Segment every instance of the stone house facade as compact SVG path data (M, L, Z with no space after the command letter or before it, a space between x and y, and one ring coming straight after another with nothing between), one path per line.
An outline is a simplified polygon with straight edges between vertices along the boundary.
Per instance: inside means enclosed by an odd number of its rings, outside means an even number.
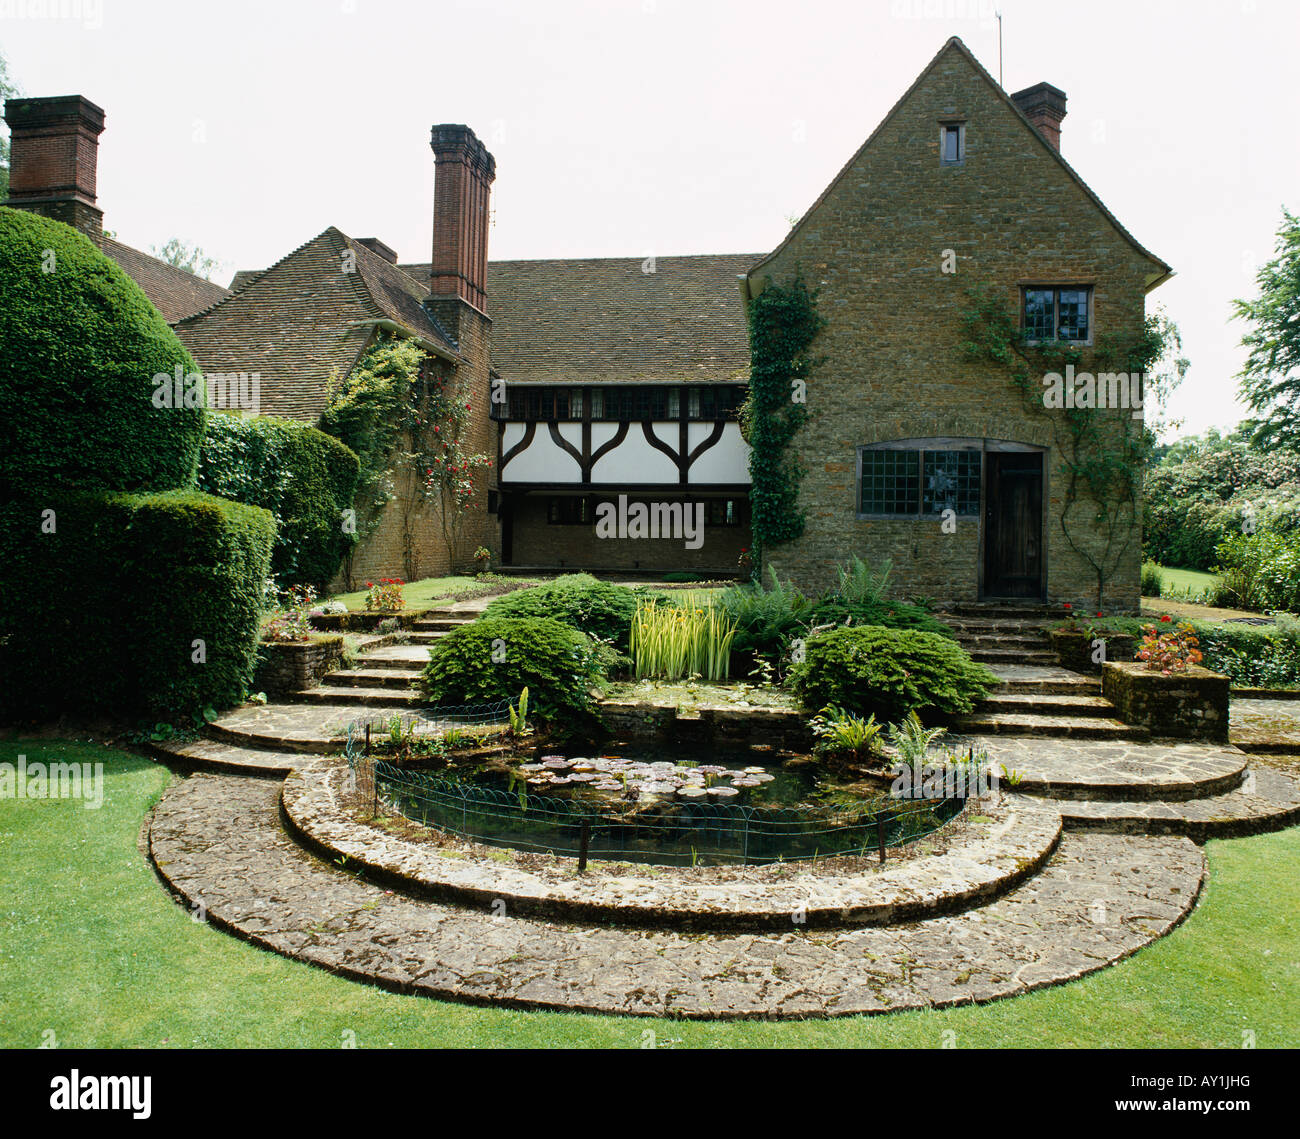
M1113 502L1113 528L1095 524L1096 505L1069 485L1081 466L1141 426L1141 412L1128 406L1094 411L1099 427L1077 455L1062 411L1042 407L1040 375L1022 392L1008 369L969 359L963 320L980 288L1045 339L1067 340L1083 354L1079 372L1095 373L1098 345L1131 346L1144 332L1144 296L1172 271L1133 239L1062 158L1059 148L1066 96L1046 83L1009 97L957 38L949 41L778 248L749 271L744 284L750 296L803 275L826 322L810 350L820 361L807 382L808 421L791 444L804 471L799 493L807 524L798 539L764 551L764 561L808 589L830 585L836 564L851 555L892 563L896 591L951 601L1015 598L1045 601L1096 599L1098 561L1108 568L1102 599L1107 609L1136 609L1139 599L1141 512Z

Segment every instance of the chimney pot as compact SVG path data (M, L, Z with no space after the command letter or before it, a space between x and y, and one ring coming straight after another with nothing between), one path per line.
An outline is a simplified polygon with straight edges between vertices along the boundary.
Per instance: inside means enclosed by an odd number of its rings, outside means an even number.
M81 95L40 98L11 98L6 101L4 118L11 128L10 181L7 205L35 212L71 225L92 237L102 233L102 212L96 205L97 155L98 138L104 127L105 111Z
M1055 150L1060 151L1061 122L1066 115L1066 94L1049 83L1042 82L1011 95L1011 99L1042 136Z

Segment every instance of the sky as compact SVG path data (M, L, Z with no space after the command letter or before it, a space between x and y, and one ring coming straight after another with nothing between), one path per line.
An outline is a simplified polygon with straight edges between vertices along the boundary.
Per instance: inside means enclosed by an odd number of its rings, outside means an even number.
M106 229L142 250L179 236L219 260L222 284L238 269L266 267L332 224L354 237L377 236L407 261L428 260L432 237L431 124L469 124L497 158L489 257L507 259L767 252L779 242L947 40L957 34L995 77L999 74L998 8L1002 11L1002 85L1011 92L1046 79L1068 94L1061 151L1136 239L1175 268L1177 275L1147 298L1178 323L1191 369L1168 410L1184 434L1230 428L1245 412L1235 399L1244 324L1230 320L1232 298L1254 296L1256 270L1271 257L1283 206L1300 212L1300 101L1295 88L1300 11L1297 0L798 0L274 0L197 3L181 0L0 0L0 52L23 95L83 94L106 110L97 184Z

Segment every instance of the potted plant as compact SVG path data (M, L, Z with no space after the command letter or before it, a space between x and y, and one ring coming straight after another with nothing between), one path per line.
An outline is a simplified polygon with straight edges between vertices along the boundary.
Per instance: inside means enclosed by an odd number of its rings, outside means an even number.
M490 550L483 546L479 546L474 553L474 557L477 567L478 574L485 574L490 571L491 566L492 554Z

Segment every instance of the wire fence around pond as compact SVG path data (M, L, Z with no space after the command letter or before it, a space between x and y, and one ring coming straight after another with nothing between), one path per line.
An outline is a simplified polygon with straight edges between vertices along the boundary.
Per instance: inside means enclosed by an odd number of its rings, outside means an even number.
M581 868L588 858L673 865L760 864L850 855L885 857L885 849L909 843L938 829L960 813L965 799L895 799L865 803L861 809L814 806L762 807L693 801L562 798L529 793L521 780L517 790L505 790L465 779L398 766L365 754L349 753L357 793L377 808L384 802L413 820L480 843L578 858Z

